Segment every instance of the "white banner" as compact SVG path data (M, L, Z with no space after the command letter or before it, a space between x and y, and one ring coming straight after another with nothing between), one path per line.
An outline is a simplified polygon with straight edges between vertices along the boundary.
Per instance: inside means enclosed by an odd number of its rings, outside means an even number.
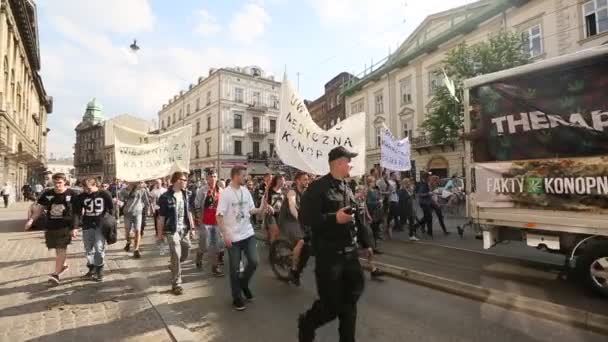
M318 175L326 175L329 171L328 154L334 147L343 146L348 150L359 154L352 162L351 176L365 175L365 113L360 113L349 117L327 131L317 126L310 115L303 101L299 96L290 81L283 80L281 96L281 112L277 125L275 144L277 154L283 163L298 169L302 171Z
M191 125L160 134L149 134L133 130L122 126L114 125L114 146L115 156L116 178L130 182L155 179L168 176L177 171L189 172L191 137Z
M387 127L382 128L381 147L381 167L394 171L409 171L411 168L410 153L411 155L410 146L409 138L406 138L399 140L395 138Z

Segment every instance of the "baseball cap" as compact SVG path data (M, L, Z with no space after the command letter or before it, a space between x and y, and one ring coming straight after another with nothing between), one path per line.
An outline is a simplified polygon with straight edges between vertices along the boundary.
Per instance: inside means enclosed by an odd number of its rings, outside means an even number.
M359 153L354 153L349 151L345 148L342 146L340 146L333 149L329 152L329 162L344 157L351 159L359 155L357 154Z

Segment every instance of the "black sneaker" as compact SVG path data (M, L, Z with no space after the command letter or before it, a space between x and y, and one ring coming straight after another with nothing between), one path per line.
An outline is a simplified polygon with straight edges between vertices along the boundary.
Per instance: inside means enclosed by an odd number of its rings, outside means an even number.
M88 269L88 272L82 276L82 278L87 279L91 279L94 274L95 274L95 270L93 265L87 265Z
M218 258L218 263L220 266L224 266L224 257L225 253L226 252L222 251L220 253L219 251Z
M135 250L133 254L133 256L135 259L139 259L141 258L141 254L139 250Z
M57 274L50 274L48 278L49 278L48 281L50 285L55 286L59 285L60 283L59 275Z
M245 297L248 302L252 302L254 298L253 294L252 293L249 288L245 287L242 290L243 293Z
M373 279L376 279L385 275L385 273L379 269L377 268L375 268L370 274Z
M129 252L130 250L130 244L131 243L127 242L124 248L125 253L126 252Z
M197 269L199 269L199 270L203 268L203 264L202 261L197 261L195 264Z
M222 269L221 270L221 266L217 265L212 268L212 274L216 277L223 277L225 275Z
M179 285L174 285L172 288L172 293L175 295L182 295L183 293L183 288Z
M95 268L95 272L93 276L93 280L97 281L98 282L102 282L103 280L103 266L96 266Z
M293 270L290 270L289 277L289 281L293 284L298 287L301 285L300 276L300 275L297 271Z
M232 305L235 310L240 311L244 311L246 308L245 304L244 304L242 299L238 298L240 299L234 299Z

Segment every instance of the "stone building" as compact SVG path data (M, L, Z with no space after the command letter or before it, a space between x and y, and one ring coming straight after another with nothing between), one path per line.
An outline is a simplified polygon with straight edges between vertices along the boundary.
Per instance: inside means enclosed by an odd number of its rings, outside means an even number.
M304 101L313 119L318 126L326 130L332 127L345 118L346 114L343 98L343 94L341 92L342 86L348 82L356 80L353 75L346 72L342 72L324 85L324 94L318 98L312 101Z
M37 13L35 2L27 0L1 0L0 5L0 56L1 60L0 103L0 185L7 181L19 189L25 184L42 180L42 171L46 168L47 117L52 111L52 99L45 91L40 74L40 58Z
M553 57L608 43L608 20L601 20L608 16L608 4L602 0L519 0L515 1L499 0L482 0L460 7L428 16L401 45L398 50L382 62L363 73L360 80L353 80L343 88L348 115L364 110L367 114L367 170L380 162L380 129L384 123L392 130L393 134L403 137L410 136L412 143L412 157L418 170L430 170L441 176L463 173L463 153L462 142L434 144L420 127L428 112L434 89L443 82L437 73L447 52L461 42L473 45L486 39L491 35L505 28L521 34L527 42L527 47L533 61Z
M191 84L187 91L181 91L164 104L158 114L161 132L191 124L192 128L191 173L200 176L203 169L212 167L217 169L221 178L228 178L230 170L234 165L242 165L247 167L250 174L259 175L277 167L278 159L274 158L275 152L274 138L279 110L280 83L274 80L274 76L266 76L264 70L255 66L211 69L206 77L199 77L196 84Z
M103 108L100 102L94 97L87 105L82 121L76 126L76 143L74 147L74 156L75 178L80 179L87 177L103 178L104 172L103 163L104 153L104 139L105 135L104 128L104 119Z
M153 128L153 124L151 121L139 118L128 114L124 114L108 119L105 118L102 105L95 97L88 104L81 123L76 126L76 143L74 147L74 156L75 178L80 179L87 177L94 177L104 181L112 181L116 175L115 169L113 125L118 125L142 132L150 132Z

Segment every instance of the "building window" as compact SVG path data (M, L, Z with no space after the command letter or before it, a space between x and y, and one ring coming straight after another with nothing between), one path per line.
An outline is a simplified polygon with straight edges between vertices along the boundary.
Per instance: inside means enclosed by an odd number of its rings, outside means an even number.
M412 103L412 77L410 76L406 78L401 80L400 81L400 92L401 104L402 106L408 104Z
M258 117L253 117L252 120L252 127L254 132L259 132L260 130L260 118Z
M187 106L186 113L188 117L190 114L190 104L187 104Z
M382 134L382 127L376 127L376 143L375 147L378 148L380 148L381 144Z
M276 131L276 119L270 119L270 123L269 127L270 133L275 133Z
M403 123L403 130L402 134L403 134L402 138L406 138L410 137L411 139L412 132L407 123Z
M443 77L442 73L438 70L434 70L429 72L429 96L430 96L434 95L437 88L441 86L442 82L442 77Z
M181 121L183 117L183 111L181 108L179 111L179 120Z
M165 119L161 120L161 128L164 129L165 129L165 121L164 120Z
M586 2L583 6L583 10L585 21L586 38L608 31L608 0L593 0Z
M361 100L356 101L351 104L351 114L353 114L360 113L364 111L364 99L359 99Z
M522 32L522 38L524 45L525 52L529 53L529 56L533 58L538 56L543 53L542 35L541 25L539 24L533 26L526 30Z
M242 141L238 140L235 140L234 143L234 155L242 155Z
M278 109L279 105L278 97L275 95L270 95L270 104L273 109Z
M234 113L234 128L237 129L242 129L242 113Z
M383 99L383 95L382 91L375 93L375 112L376 114L380 114L384 113Z
M275 150L275 146L273 141L271 141L273 140L269 141L269 157L271 157L272 158L274 154Z
M176 121L176 113L174 112L172 116L172 123L175 123Z
M252 152L255 157L259 157L260 153L260 143L257 141L253 141L252 144Z
M200 155L199 154L199 145L197 142L195 145L195 159L199 159Z
M209 115L207 118L207 131L210 131L211 129L211 118Z
M261 97L260 92L256 92L258 91L254 92L253 91L252 100L253 105L260 105L261 103Z
M206 104L207 106L210 105L211 101L211 91L208 91L207 94L206 100Z
M197 120L196 125L196 135L199 135L200 133L200 120Z
M210 155L210 147L211 139L206 139L206 157L209 157Z
M197 112L200 108L200 98L197 98L196 101L196 110Z
M243 92L244 92L242 88L235 88L234 97L235 102L239 103L243 103Z

